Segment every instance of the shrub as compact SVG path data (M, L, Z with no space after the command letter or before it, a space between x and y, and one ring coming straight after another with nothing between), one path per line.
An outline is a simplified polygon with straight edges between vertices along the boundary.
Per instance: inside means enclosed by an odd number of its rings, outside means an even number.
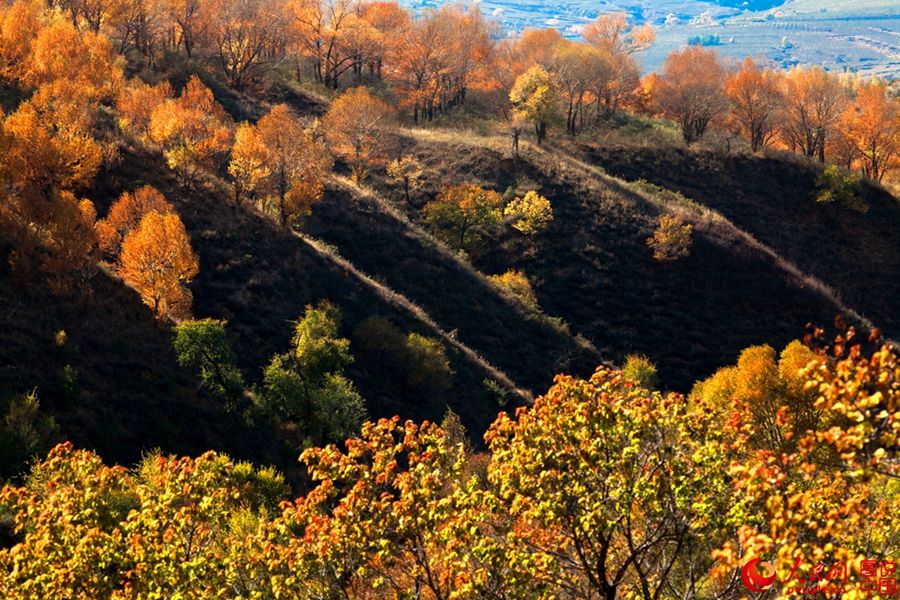
M657 388L659 382L656 366L647 356L633 354L626 357L626 361L622 369L625 377L638 383L647 390L653 390Z
M647 239L647 244L653 251L654 259L665 262L673 261L689 256L692 240L692 225L685 223L678 215L660 215L657 228L651 237Z
M553 219L553 213L550 201L534 191L528 191L524 197L514 199L504 208L504 216L509 220L512 227L525 235L532 235L547 228Z
M417 333L409 333L406 340L406 352L408 356L408 383L412 388L429 391L433 394L445 391L450 388L450 381L453 373L446 355L445 348L440 342Z
M836 202L845 208L863 213L868 212L869 206L862 197L861 176L855 173L843 170L837 166L832 165L825 168L817 178L815 196L816 202L827 204Z
M36 390L27 394L15 396L9 401L4 417L0 424L0 480L4 480L19 474L25 463L30 459L46 453L59 435L59 429L53 417L42 414Z
M538 303L536 295L526 275L520 271L511 269L502 274L494 275L489 277L490 281L498 287L509 292L518 298L524 303L532 307L537 307Z
M354 332L354 347L367 364L373 365L389 374L393 381L399 381L411 391L433 397L450 389L453 373L444 347L440 342L417 333L405 334L388 320L382 317L371 317L359 324Z

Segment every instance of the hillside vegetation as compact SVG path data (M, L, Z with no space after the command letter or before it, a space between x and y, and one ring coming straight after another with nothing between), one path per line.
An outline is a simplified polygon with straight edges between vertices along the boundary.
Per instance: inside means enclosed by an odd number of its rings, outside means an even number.
M16 599L322 598L725 599L768 590L865 598L874 577L881 595L894 583L900 460L900 372L896 351L898 203L881 185L900 169L900 101L885 84L809 68L783 72L748 61L729 66L710 50L695 46L673 52L662 71L641 77L636 56L654 45L655 32L619 14L600 14L575 42L548 28L500 41L494 24L472 7L446 6L414 16L393 2L342 0L203 0L180 3L14 0L0 6L0 594Z

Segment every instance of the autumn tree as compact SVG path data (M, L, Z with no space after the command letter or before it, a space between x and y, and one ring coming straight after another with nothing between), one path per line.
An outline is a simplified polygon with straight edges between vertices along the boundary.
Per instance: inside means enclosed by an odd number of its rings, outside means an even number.
M166 99L154 108L150 116L149 136L152 141L162 147L168 163L184 184L191 184L201 171L216 171L221 165L232 143L231 120L215 99L211 90L202 84L198 77L192 76L177 99Z
M204 3L200 0L162 0L164 5L164 11L167 18L172 24L171 40L175 49L183 48L188 59L193 58L196 46L204 41L208 25L207 16L204 12Z
M295 223L310 214L312 206L322 198L324 191L324 181L332 166L332 160L322 141L316 137L311 129L304 127L286 105L277 105L255 125L243 124L237 129L229 170L235 182L235 192L239 203L245 194L256 199L266 212L276 217L283 227Z
M371 30L368 50L362 60L368 65L370 75L379 79L383 78L383 71L385 63L394 60L399 49L401 42L411 27L412 19L409 12L395 2L385 1L378 1L365 4L362 8L362 18Z
M422 179L424 175L424 169L422 165L415 157L410 156L406 156L390 162L387 167L387 175L394 184L402 186L404 197L407 203L411 203L411 192L419 188Z
M343 51L341 40L347 21L352 19L359 5L358 0L294 0L288 4L291 10L293 37L298 48L302 54L311 58L313 62L315 80L331 88L337 89L340 75L350 69L353 64L353 57Z
M656 229L651 237L647 239L647 244L653 251L654 259L664 262L674 261L689 255L692 242L692 234L693 228L691 224L685 223L683 219L676 215L660 215Z
M599 51L589 46L572 42L559 43L550 60L550 70L557 88L561 93L564 99L566 107L566 127L568 133L574 135L577 131L579 123L584 121L583 111L585 98L590 89L595 71L595 65L601 61L602 57Z
M782 107L784 103L782 76L778 72L761 69L752 58L747 58L739 71L729 74L725 81L725 91L731 106L731 116L739 125L743 134L751 142L751 150L755 152L769 144L777 133Z
M444 188L437 197L423 208L425 220L435 229L438 235L448 243L461 250L472 251L487 237L493 234L497 226L502 222L504 201L500 194L492 190L485 189L473 184L463 184Z
M537 297L527 276L522 271L511 269L503 273L488 277L492 283L501 289L510 293L521 301L526 305L532 307L537 307L538 302Z
M818 67L804 68L795 68L788 72L785 81L785 125L783 131L786 143L809 157L818 157L820 161L825 162L827 145L847 105L848 93L843 83L835 76Z
M151 212L156 212L161 214L176 213L175 209L166 199L164 195L152 186L144 186L132 192L123 192L110 208L107 217L96 224L96 228L101 249L108 257L118 259L122 242L127 235L139 226L144 216Z
M680 124L685 144L691 144L704 136L711 121L726 108L726 100L723 90L725 72L716 53L698 46L690 46L682 50L671 53L666 60L657 99L659 107L668 115Z
M534 124L537 142L540 146L546 138L548 125L552 123L558 118L559 98L556 85L550 75L543 67L535 66L529 69L517 79L509 95L509 99L513 106L515 112L524 120Z
M779 580L794 588L808 585L812 593L828 593L824 588L834 582L823 576L815 577L815 563L845 563L846 594L864 594L867 584L860 560L889 556L897 551L897 541L888 533L896 530L897 489L890 482L897 478L897 420L900 416L900 369L894 348L887 346L865 353L852 329L841 335L827 354L804 351L779 370L776 382L784 376L793 387L780 389L790 401L778 409L768 422L725 421L725 429L734 458L730 469L736 498L742 499L744 519L736 535L712 555L718 563L717 574L725 574L754 558L772 562ZM777 439L779 451L771 451L761 433L773 429L791 443L786 446ZM748 372L744 384L756 387L753 372ZM766 398L777 401L777 394L766 393ZM818 425L809 427L810 415ZM798 406L803 410L797 413L790 407ZM765 409L770 416L775 405Z
M43 2L32 0L17 0L8 6L0 6L0 78L10 82L16 82L24 80L29 67L29 61L35 36L47 23Z
M119 125L123 131L141 141L149 140L151 121L154 110L165 102L173 98L173 91L171 86L167 81L151 86L139 81L130 80L119 95L116 103Z
M598 50L600 54L595 61L595 71L592 81L592 90L595 95L598 108L597 119L602 115L599 109L602 105L607 115L614 114L624 99L630 95L639 87L640 75L637 63L632 55L645 50L652 46L655 40L655 32L650 24L635 26L624 13L601 14L583 29L582 36L586 42Z
M174 213L162 214L152 211L143 216L138 227L129 233L122 243L119 272L123 279L140 293L145 304L151 307L155 316L160 319L179 319L189 313L192 300L190 292L185 286L199 271L199 262L190 245L190 239L178 215Z
M583 29L582 36L587 43L606 50L615 55L623 54L628 55L648 49L655 41L655 33L651 25L635 26L629 19L626 13L612 13L600 14Z
M110 100L116 97L124 82L120 58L105 36L91 32L80 32L68 21L56 20L39 30L31 46L31 51L22 79L25 84L33 87L59 80L71 80L88 92L93 100Z
M553 388L530 407L518 409L514 417L502 413L486 435L492 456L487 473L500 503L498 514L509 510L513 520L505 556L524 555L518 560L530 566L530 588L567 596L613 598L629 596L656 599L675 582L680 563L688 554L684 549L701 540L712 523L722 524L720 510L728 502L719 500L721 492L728 489L718 448L720 435L705 416L705 408L692 406L679 396L652 393L615 371L600 369L587 381L559 375Z
M203 6L207 33L217 62L221 68L227 83L233 87L241 87L261 63L268 58L267 51L271 49L271 42L286 25L280 22L278 14L281 5L255 0L226 1L222 0L205 0Z
M553 220L552 206L549 200L532 189L522 197L513 199L504 209L504 217L512 228L526 235L532 235L546 229Z
M884 83L876 81L860 83L855 90L855 97L842 116L838 126L841 134L849 143L859 158L860 167L863 174L877 181L882 181L886 173L900 166L900 101L889 93Z
M4 201L0 205L0 222L4 236L11 242L10 264L23 276L37 268L49 275L51 287L59 293L68 292L74 284L84 281L91 273L96 261L95 209L91 202L77 197L76 192L91 183L102 159L100 146L82 128L71 105L67 103L63 109L39 95L20 105L17 111L0 122L0 179L5 189Z
M440 9L425 11L399 39L394 61L390 70L392 79L401 93L403 105L412 109L414 122L431 121L436 114L464 103L470 88L481 79L479 67L489 61L493 48L491 29L478 10L467 10L456 6L444 5Z
M392 142L394 113L387 103L375 97L364 87L357 87L347 91L334 102L324 118L325 135L335 153L349 163L354 181L360 183L365 179L368 169L384 160Z

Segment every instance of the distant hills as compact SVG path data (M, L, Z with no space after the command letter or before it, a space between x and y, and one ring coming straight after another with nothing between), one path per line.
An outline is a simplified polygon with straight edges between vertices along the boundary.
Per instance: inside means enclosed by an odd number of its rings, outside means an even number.
M569 37L578 38L582 27L600 12L627 11L635 21L652 23L658 32L658 44L640 56L647 71L658 69L669 52L690 42L712 44L726 57L737 59L750 55L768 58L785 68L797 65L820 64L831 70L847 70L890 79L900 79L900 4L894 0L862 0L850 3L833 0L642 0L618 1L602 0L485 0L479 3L483 12L500 22L510 36L526 28L556 27ZM435 7L445 3L438 0L408 0L400 3L415 9Z

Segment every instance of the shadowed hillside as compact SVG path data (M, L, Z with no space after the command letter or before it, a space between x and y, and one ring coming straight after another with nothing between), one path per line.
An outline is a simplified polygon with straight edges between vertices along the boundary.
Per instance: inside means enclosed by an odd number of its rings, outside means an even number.
M869 210L865 215L833 205L816 204L813 197L818 169L799 160L741 155L727 155L671 149L665 151L642 148L606 148L583 143L579 148L588 159L615 176L630 180L642 179L682 194L717 211L789 260L835 289L840 297L893 337L900 332L900 202L882 189L865 183L863 188Z
M439 132L420 132L412 152L427 165L429 173L441 172L444 182L473 182L500 191L523 182L537 188L553 202L555 218L549 229L538 235L534 244L511 232L494 241L474 263L485 273L500 273L509 268L522 269L533 283L541 306L549 313L565 319L575 332L590 340L604 356L620 361L629 353L644 353L658 363L663 385L686 391L693 383L750 344L769 343L778 346L801 335L809 322L827 326L842 309L833 299L823 294L816 282L808 281L762 249L750 236L722 218L673 200L666 194L629 185L599 173L557 151L543 151L530 147L517 162L507 157L504 140L461 136ZM695 225L694 243L689 258L670 264L656 262L646 244L661 211L676 212ZM415 202L419 207L437 193L437 186L427 184Z

